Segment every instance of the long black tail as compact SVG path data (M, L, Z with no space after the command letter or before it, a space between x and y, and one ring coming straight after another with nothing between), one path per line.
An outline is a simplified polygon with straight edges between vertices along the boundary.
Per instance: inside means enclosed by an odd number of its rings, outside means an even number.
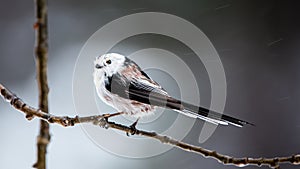
M159 92L152 92L146 93L142 90L138 90L133 88L131 88L129 92L129 96L131 100L135 100L144 103L162 107L167 107L171 109L173 109L183 114L194 118L198 118L215 124L219 124L226 125L230 124L238 127L242 127L245 125L253 125L253 124L246 121L245 121L223 114L201 107L186 103L166 95Z
M191 115L197 118L199 118L207 121L213 123L221 124L226 125L230 124L238 127L242 127L245 125L253 125L253 124L246 121L235 118L224 114L221 114L217 112L201 107L196 106L188 103L181 102L181 103L183 107L182 112L187 115Z
M219 124L226 125L230 124L238 127L242 127L245 125L255 125L246 121L242 120L223 114L204 108L180 101L176 101L172 99L168 99L167 106L167 107L172 108L179 112L183 114L194 118L198 118L212 123L215 124ZM178 104L180 104L180 107L178 107Z

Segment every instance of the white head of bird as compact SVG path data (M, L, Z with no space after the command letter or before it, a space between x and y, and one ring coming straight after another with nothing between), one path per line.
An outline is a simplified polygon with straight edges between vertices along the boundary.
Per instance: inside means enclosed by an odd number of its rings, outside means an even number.
M110 53L106 54L103 55L99 56L98 56L94 62L94 69L95 73L99 73L106 74L106 76L111 76L117 72L124 64L125 60L125 56L115 53Z

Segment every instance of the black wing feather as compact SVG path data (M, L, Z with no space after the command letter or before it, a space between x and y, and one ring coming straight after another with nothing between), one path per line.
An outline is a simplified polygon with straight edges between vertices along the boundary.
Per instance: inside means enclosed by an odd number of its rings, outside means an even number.
M112 76L113 77L108 77L105 84L105 88L112 93L124 98L141 102L141 103L150 104L156 106L166 106L167 103L170 98L163 89L157 88L138 81L139 80L130 80L123 76L118 73L117 73ZM181 102L177 103L177 107L180 107L180 103ZM148 79L148 76L144 76L147 77Z

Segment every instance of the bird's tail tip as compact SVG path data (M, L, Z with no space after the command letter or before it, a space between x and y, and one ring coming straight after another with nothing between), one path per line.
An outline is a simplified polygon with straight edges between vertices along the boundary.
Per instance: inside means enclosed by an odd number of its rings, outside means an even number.
M227 115L218 113L213 111L208 110L207 112L200 111L197 113L194 112L186 109L179 111L185 115L195 118L204 120L214 124L229 125L229 124L237 127L252 126L256 126L255 124L250 122L238 119Z
M253 123L245 121L241 122L244 124L242 125L247 125L255 127L257 126Z

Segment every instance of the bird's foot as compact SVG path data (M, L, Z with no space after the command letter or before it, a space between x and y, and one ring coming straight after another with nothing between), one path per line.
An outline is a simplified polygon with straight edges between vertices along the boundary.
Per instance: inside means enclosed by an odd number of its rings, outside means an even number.
M139 120L139 117L133 124L129 126L131 130L130 133L131 135L135 135L137 132L136 126ZM129 136L129 132L126 132L126 135Z

